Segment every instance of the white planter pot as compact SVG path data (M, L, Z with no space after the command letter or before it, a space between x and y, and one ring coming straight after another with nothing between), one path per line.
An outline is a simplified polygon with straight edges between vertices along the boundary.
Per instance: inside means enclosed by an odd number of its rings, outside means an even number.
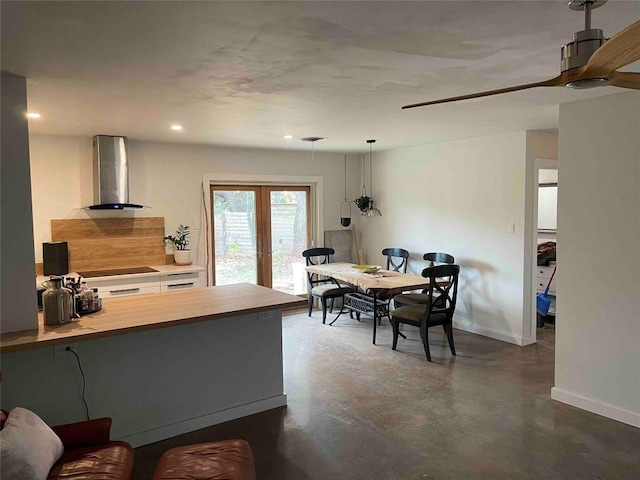
M175 265L191 265L192 263L191 254L191 250L187 249L188 250L174 250L174 261Z

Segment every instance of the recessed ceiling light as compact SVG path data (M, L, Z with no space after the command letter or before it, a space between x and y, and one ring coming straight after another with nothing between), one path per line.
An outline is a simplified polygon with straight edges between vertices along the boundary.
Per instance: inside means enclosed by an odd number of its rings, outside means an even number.
M175 131L179 131L184 129L183 128L182 125L174 124L173 126L172 124L170 128Z
M38 113L34 112L30 112L26 114L27 118L32 118L34 119L41 118L41 115Z
M284 138L287 139L291 139L294 137L291 135L284 135Z

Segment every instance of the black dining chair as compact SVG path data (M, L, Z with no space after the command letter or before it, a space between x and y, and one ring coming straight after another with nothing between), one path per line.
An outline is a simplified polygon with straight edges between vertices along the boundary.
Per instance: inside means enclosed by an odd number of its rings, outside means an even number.
M382 250L382 255L386 257L386 269L404 273L406 273L408 264L409 254L407 250L400 248L386 248Z
M422 272L422 276L429 279L429 286L427 290L427 294L430 301L424 304L405 306L394 309L391 313L391 322L393 330L393 342L392 349L396 350L399 333L399 324L403 323L414 326L419 328L421 338L428 362L432 362L428 340L428 328L441 325L445 331L452 354L456 355L453 337L452 322L456 304L459 272L459 266L446 264L425 268Z
M425 304L428 299L428 294L425 289L420 293L405 293L394 296L393 301L396 308L403 306L421 304ZM428 267L433 267L436 263L443 264L454 264L455 260L453 256L447 253L439 252L430 252L423 255L423 260L428 261L429 263Z
M332 307L334 298L343 298L345 293L352 293L355 291L353 287L339 284L335 279L328 277L324 277L313 273L307 272L307 276L309 288L308 303L308 316L311 316L313 305L313 297L318 298L321 304L322 310L322 323L324 324L326 320L327 308L327 301L330 300ZM301 254L306 258L306 266L327 264L330 263L331 257L336 251L332 248L319 247L305 250Z

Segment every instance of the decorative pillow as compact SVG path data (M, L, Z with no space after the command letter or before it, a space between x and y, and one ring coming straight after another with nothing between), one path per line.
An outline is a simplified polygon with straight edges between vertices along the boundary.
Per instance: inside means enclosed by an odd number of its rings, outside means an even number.
M34 413L26 409L18 407L11 410L0 434L0 463L2 467L0 476L1 480L46 480L50 469L63 453L63 445L60 439L43 420Z

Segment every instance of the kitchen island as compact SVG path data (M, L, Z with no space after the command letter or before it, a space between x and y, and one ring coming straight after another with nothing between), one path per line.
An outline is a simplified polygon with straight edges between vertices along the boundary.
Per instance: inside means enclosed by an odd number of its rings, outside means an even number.
M36 330L4 334L0 339L2 358L2 408L22 406L35 411L49 423L56 424L78 421L86 417L82 400L82 377L75 356L63 348L68 344L78 354L86 381L85 397L91 418L109 416L114 419L113 435L136 446L142 445L190 431L287 404L283 380L281 311L285 309L305 306L306 300L252 284L238 284L184 291L105 299L101 312L83 317L77 322L54 327L42 325Z

